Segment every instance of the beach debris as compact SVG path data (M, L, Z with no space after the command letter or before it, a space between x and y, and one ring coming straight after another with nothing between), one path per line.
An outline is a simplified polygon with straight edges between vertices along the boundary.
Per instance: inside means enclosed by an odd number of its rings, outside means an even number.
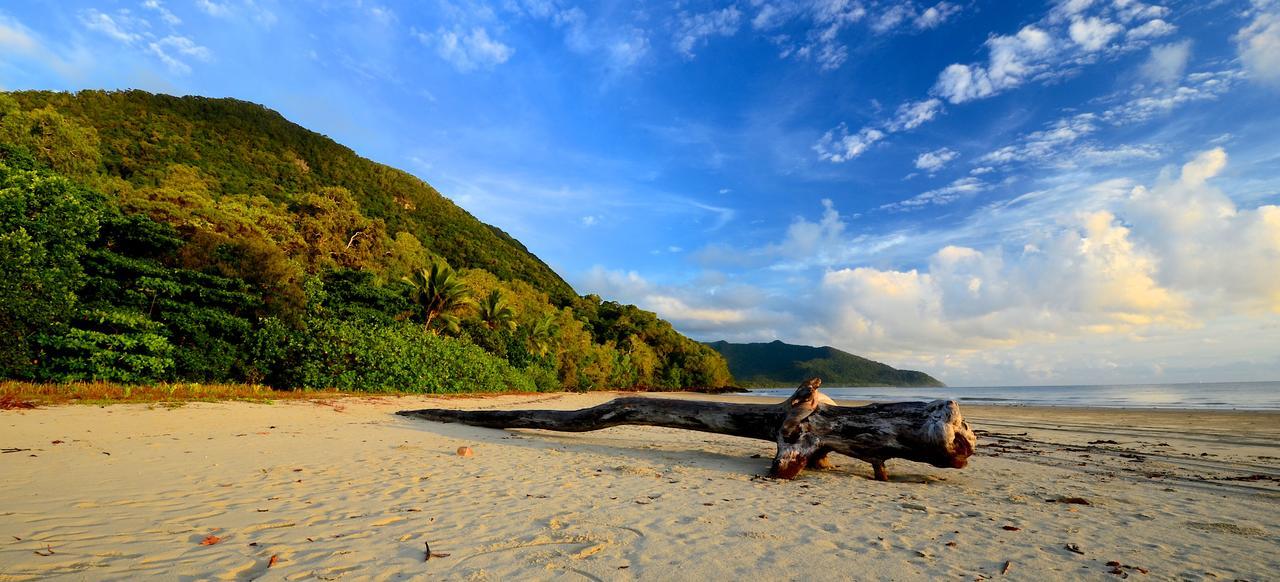
M0 395L0 410L32 409L36 408L34 403L21 399L13 394Z
M1015 526L1009 525L1005 525L1001 528L1007 531L1020 531L1021 528Z
M425 550L424 561L428 561L433 558L442 558L449 557L451 553L438 553L432 552L430 547L429 542L424 542Z
M38 550L32 552L38 556L46 557L51 556L55 554L50 545L46 545L46 551L43 552Z
M220 542L221 538L217 536L213 535L208 535L201 541L199 545L208 546L216 544Z
M456 454L461 457L468 458L473 456L473 451L471 447L466 446L462 446L457 448Z
M63 444L65 442L62 440L55 440L51 441L51 444L55 445L59 444Z
M1008 561L1005 561L1001 569L1000 574L1004 575L1008 573L1012 564L1012 560Z
M1093 504L1086 499L1081 497L1060 496L1055 498L1046 499L1046 502L1053 502L1067 504L1087 505L1091 505Z
M958 544L954 541L950 541L945 544L945 546L950 547L956 547Z
M278 554L273 554L270 558L268 562L267 567L270 568L274 566L278 561Z
M1121 443L1114 440L1096 440L1094 441L1090 441L1087 443L1091 445L1104 444L1113 444L1117 445Z
M926 505L914 503L905 502L900 504L902 508L910 510L914 510L928 513L929 509Z
M1077 544L1073 543L1067 543L1063 548L1067 550L1077 554L1084 555L1084 553Z
M496 429L527 428L573 432L583 432L630 424L667 427L758 439L775 443L777 448L769 473L772 478L791 480L806 468L825 468L827 455L835 452L870 462L875 480L888 481L885 460L901 458L944 468L964 468L976 449L976 437L954 401L902 402L851 407L839 405L818 390L822 380L813 377L801 384L789 399L777 404L746 404L640 397L618 398L596 406L578 410L474 410L426 409L397 411L398 415L438 422L454 422Z

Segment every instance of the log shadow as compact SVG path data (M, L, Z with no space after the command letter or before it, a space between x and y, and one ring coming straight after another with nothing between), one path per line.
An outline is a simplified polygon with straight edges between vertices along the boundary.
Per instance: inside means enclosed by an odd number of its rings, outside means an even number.
M516 446L541 451L554 450L603 456L638 463L676 465L730 475L757 476L767 474L774 446L757 440L720 434L715 442L690 431L690 438L679 441L656 441L639 437L619 436L619 432L644 431L640 434L653 431L680 430L645 427L610 428L586 433L567 433L536 429L493 429L408 419L397 417L396 427L449 439L473 440L478 444ZM733 451L710 450L708 446L719 448L733 447ZM440 453L449 453L453 448L441 446ZM854 459L846 458L843 463L861 463ZM615 444L601 442L613 440Z

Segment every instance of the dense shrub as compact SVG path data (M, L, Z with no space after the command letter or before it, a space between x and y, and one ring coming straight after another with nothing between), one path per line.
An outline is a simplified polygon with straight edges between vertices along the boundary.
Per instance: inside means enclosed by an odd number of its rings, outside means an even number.
M308 388L329 388L378 392L393 391L435 393L458 393L488 391L536 391L535 382L501 359L476 346L457 339L435 335L414 324L398 323L383 324L341 320L321 319L310 322L305 332L292 334L292 347L296 353L298 387Z

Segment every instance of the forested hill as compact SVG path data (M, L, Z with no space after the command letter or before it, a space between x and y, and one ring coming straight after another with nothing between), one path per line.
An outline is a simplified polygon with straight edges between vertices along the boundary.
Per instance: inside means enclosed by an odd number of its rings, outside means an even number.
M103 174L124 182L108 188L121 191L161 187L187 177L200 181L210 198L261 197L273 204L296 208L307 194L334 187L344 188L365 218L383 222L389 239L401 231L413 235L423 246L448 260L454 268L481 268L505 280L523 279L562 303L574 294L568 283L510 235L475 218L421 180L401 170L370 161L330 139L291 122L277 112L253 103L227 98L179 97L135 91L38 92L11 92L22 108L32 110L50 106L64 116L89 125L96 131ZM352 245L370 249L389 246L395 241L365 238Z
M726 358L730 371L741 385L756 387L794 386L808 378L818 376L826 386L943 386L943 383L923 372L902 370L830 347L815 347L787 344L780 341L765 343L730 343L725 340L707 344Z
M138 92L0 92L0 378L47 380L262 382L276 387L447 392L498 390L719 387L732 383L724 358L711 349L680 334L655 314L593 296L577 296L565 281L512 237L479 221L412 175L371 161L260 106L236 100L155 95Z

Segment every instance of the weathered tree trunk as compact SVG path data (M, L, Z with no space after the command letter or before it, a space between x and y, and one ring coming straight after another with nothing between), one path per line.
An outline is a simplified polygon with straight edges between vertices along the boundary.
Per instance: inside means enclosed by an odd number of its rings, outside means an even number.
M584 432L622 425L662 426L766 440L778 444L770 473L777 478L793 479L806 467L821 469L831 467L827 455L834 452L870 462L877 480L887 480L886 459L901 458L945 468L963 468L975 449L976 439L954 401L908 402L851 407L839 406L818 391L821 381L815 378L803 383L792 396L780 404L741 404L639 397L618 398L594 407L577 410L495 410L475 411L432 409L399 411L398 415L440 422L454 422L490 428L527 428L571 432Z

